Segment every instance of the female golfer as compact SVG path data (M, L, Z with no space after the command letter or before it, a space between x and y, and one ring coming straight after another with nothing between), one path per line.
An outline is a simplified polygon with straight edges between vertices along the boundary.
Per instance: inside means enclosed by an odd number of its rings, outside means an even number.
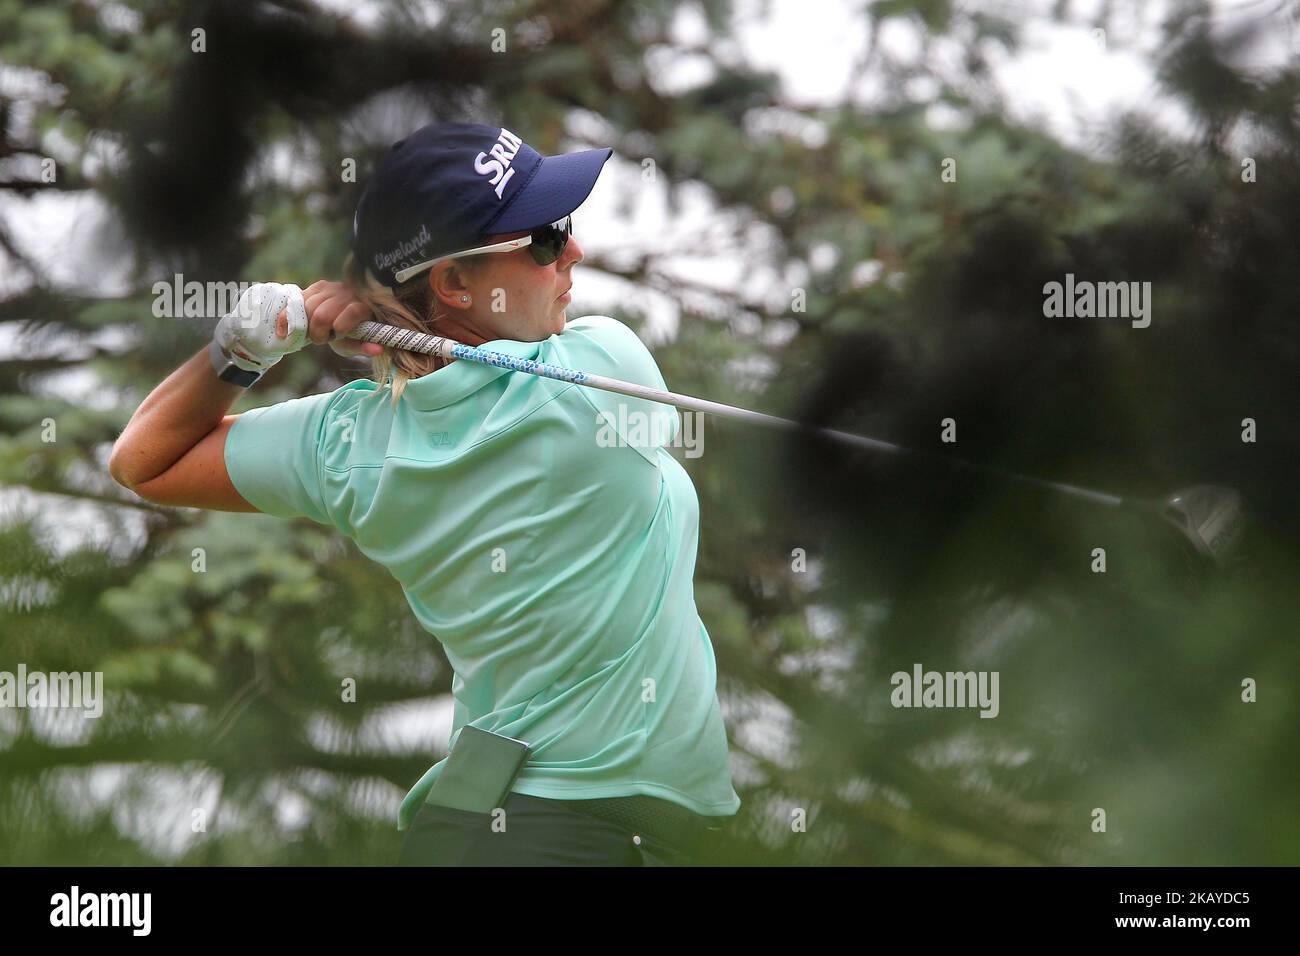
M137 410L113 450L113 476L147 500L174 505L309 518L343 532L398 580L418 621L441 642L454 671L451 755L430 768L401 802L402 864L605 865L690 864L741 803L731 781L711 643L693 600L699 505L689 476L667 449L681 423L673 407L496 368L341 339L362 320L374 319L528 359L665 388L654 359L632 330L610 317L588 316L565 324L575 265L584 258L569 216L586 199L612 149L545 157L500 127L447 123L426 126L394 145L370 178L357 207L344 283L253 285L218 326L213 342L157 387ZM374 379L232 416L227 410L272 364L311 341L373 359Z

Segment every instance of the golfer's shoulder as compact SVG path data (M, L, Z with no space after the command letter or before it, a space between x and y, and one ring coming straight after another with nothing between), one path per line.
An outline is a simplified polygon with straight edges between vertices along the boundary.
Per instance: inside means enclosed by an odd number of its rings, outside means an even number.
M367 379L357 379L345 384L325 395L325 405L330 413L346 412L355 409L364 404L373 404L366 401L379 390L379 386L375 381Z
M603 346L624 351L647 351L637 333L630 327L618 319L605 315L594 314L583 316L568 322L561 336L567 339L585 339Z
M633 329L618 319L603 315L587 315L569 322L564 331L558 338L565 360L578 370L625 379L656 387L662 387L662 376L651 352Z

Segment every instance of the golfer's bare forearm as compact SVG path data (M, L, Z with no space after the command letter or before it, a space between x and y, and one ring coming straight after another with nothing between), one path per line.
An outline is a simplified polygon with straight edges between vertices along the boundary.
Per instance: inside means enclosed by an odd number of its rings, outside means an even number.
M115 444L110 461L110 474L121 484L130 487L149 481L166 471L222 422L231 407L245 390L242 386L219 379L214 372L205 346L152 391L135 412Z

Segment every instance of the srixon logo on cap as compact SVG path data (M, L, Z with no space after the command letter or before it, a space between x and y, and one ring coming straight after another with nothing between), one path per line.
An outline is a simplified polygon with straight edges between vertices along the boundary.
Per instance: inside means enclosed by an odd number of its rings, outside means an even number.
M475 159L475 171L481 175L488 176L498 198L502 199L505 186L514 173L511 164L521 145L521 139L503 127L497 140L488 153L480 152Z

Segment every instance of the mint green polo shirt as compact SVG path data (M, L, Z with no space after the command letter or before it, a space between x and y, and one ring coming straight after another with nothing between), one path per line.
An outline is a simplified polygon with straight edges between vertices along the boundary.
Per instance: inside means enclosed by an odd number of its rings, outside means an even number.
M452 743L466 724L526 741L533 749L512 790L549 799L582 799L644 794L665 799L707 816L732 816L742 804L731 782L727 739L718 700L714 652L692 594L700 515L693 483L668 448L681 426L675 407L461 360L409 383L395 410L389 389L361 379L330 392L243 412L228 433L224 459L235 489L260 511L283 518L303 516L338 530L397 578L419 623L441 642L454 671ZM650 352L631 329L611 317L588 315L541 342L493 341L484 348L663 389L666 385ZM397 829L406 830L446 762L444 758L418 780L401 803Z

